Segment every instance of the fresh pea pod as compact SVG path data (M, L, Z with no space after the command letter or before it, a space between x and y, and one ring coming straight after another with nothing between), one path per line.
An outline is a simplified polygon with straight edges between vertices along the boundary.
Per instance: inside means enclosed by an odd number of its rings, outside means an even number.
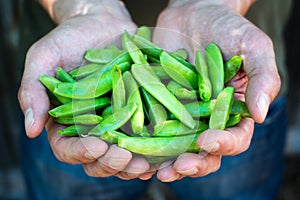
M127 101L129 105L135 103L137 106L137 108L135 112L131 118L131 125L133 133L137 134L142 132L144 127L144 116L143 105L139 88L135 80L129 71L125 72L124 71L123 78L125 85L125 89L127 93L128 99Z
M85 135L90 131L93 126L81 125L75 124L77 125L72 125L60 130L58 130L58 134L66 136L68 136L72 137Z
M151 67L156 75L161 79L170 79L170 77L165 71L161 65L157 66L156 64L155 66L151 66Z
M225 62L224 67L224 83L226 83L230 81L237 73L240 69L242 64L242 58L239 56L232 56L229 60Z
M203 54L199 51L196 51L195 64L196 71L198 72L198 87L200 98L204 101L208 101L211 99L212 93L212 86L209 77L208 71L208 67L205 59Z
M172 93L167 89L165 85L160 82L157 76L154 75L150 72L149 71L145 65L141 65L133 64L132 67L132 73L134 77L141 86L155 98L171 112L175 115L175 117L181 121L182 123L191 128L194 128L196 125L195 121L186 109Z
M168 52L163 51L161 54L160 58L161 64L164 69L169 76L174 80L184 86L191 89L196 89L198 88L197 81L198 78L196 73L185 66L167 53Z
M148 64L148 63L143 54L139 49L131 40L130 36L126 30L123 34L122 41L122 45L124 49L128 52L131 58L135 64Z
M40 82L48 89L51 94L53 94L54 97L57 98L58 101L64 104L69 102L72 100L69 98L67 98L57 94L54 94L54 91L57 85L58 84L62 83L61 81L51 76L47 75L44 75L44 74L40 76Z
M68 82L72 83L75 82L75 81L70 74L65 71L65 70L60 67L59 66L56 70L56 73L59 80L63 82Z
M105 141L113 144L117 144L119 138L122 137L130 137L125 134L121 132L117 131L107 131L105 132L104 133L100 135L100 139L104 140Z
M113 111L112 109L112 105L108 105L110 106L105 107L102 112L102 116L103 118L107 118L108 116L112 115Z
M211 82L212 88L212 98L217 98L218 94L223 90L224 84L224 67L222 54L220 48L214 43L210 43L205 47L207 61L209 76Z
M196 72L195 69L194 65L193 65L189 62L184 59L180 56L177 55L173 53L168 54L171 56L179 62L184 66L190 69L191 71Z
M103 65L95 63L89 63L91 64L84 65L74 69L69 72L69 73L74 79L78 79L83 78L87 76L92 74L97 71L100 70Z
M233 102L234 91L234 87L229 86L225 88L224 88L218 96L216 100L216 103L210 117L209 122L209 128L212 129L218 129L223 130L226 128L226 124L229 118L230 113Z
M77 124L92 125L97 124L102 121L103 118L102 117L95 114L79 114L81 115L70 116L66 116L55 118L54 121L58 123L68 125L73 124Z
M88 61L93 63L104 64L111 62L114 58L118 57L122 52L121 50L101 48L102 49L93 49L87 50L87 51L84 56L84 58Z
M215 105L216 101L217 100L211 100L206 102L200 101L196 101L185 104L184 105L185 107L191 115L193 117L201 118L202 117L209 117L211 114Z
M176 50L174 53L173 51L173 55L177 56L185 60L187 59L188 55L186 50L184 49L180 49Z
M226 124L226 128L232 127L238 124L242 118L241 114L231 114L229 117L229 118Z
M168 116L165 107L159 103L156 99L143 88L141 88L141 91L143 98L145 106L149 114L149 120L151 124L152 125L154 126L155 125L163 122L166 121Z
M191 135L178 136L166 137L126 137L122 138L122 137L118 139L118 146L122 148L126 149L131 152L147 156L177 156L185 152L199 152L200 148L194 144L200 134L193 134Z
M116 111L120 109L125 106L126 102L126 95L124 83L122 77L122 73L120 69L116 66L115 66L112 71L112 93L113 107L113 111Z
M107 131L111 131L116 130L122 127L131 117L136 110L137 106L134 104L129 104L124 107L120 109L115 112L110 116L104 119L95 127L88 133L88 135L93 136L100 136Z
M136 35L140 36L148 40L149 41L151 41L152 36L151 29L147 26L140 26L137 30Z
M161 54L163 50L157 46L157 45L150 41L146 39L145 38L135 34L135 35L132 36L132 40L136 45L137 47L141 49L141 51L148 55L157 59L159 59L160 55Z
M231 114L239 114L243 117L251 117L250 113L245 102L238 100L234 100L233 103L231 110Z
M183 124L178 120L168 120L154 126L154 129L153 136L158 137L175 136L193 134L198 133L208 129L208 125L206 123L199 121L197 122L197 126L195 129L191 129L186 126Z
M194 90L189 90L183 87L179 84L174 81L171 80L168 84L167 87L178 99L185 99L192 100L196 100L198 95L198 91Z
M106 97L99 97L101 98L82 100L74 100L68 103L61 105L50 110L49 113L52 116L57 118L60 117L67 116L71 116L87 112L92 111L105 107L111 103L110 98Z

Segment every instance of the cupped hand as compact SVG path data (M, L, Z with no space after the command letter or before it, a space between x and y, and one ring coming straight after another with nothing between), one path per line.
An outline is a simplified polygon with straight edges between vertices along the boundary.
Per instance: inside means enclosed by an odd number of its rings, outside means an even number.
M67 18L53 30L33 45L29 50L26 57L25 67L19 92L19 102L25 116L25 125L27 135L32 138L37 137L46 126L51 147L56 157L61 161L73 164L82 164L87 174L91 176L102 177L114 175L124 179L129 179L137 177L148 170L149 164L144 160L138 157L133 157L131 153L114 145L110 146L106 143L95 137L82 138L76 137L64 137L57 134L57 130L61 129L62 127L49 118L48 112L50 105L45 87L39 81L40 74L45 74L54 76L57 67L62 67L67 71L82 64L84 52L89 49L105 45L106 42L110 42L121 34L125 29L130 30L136 28L125 8L117 1L106 1L106 4L98 5L98 12L89 13L87 12Z
M181 155L173 163L165 163L158 171L157 175L160 180L169 182L174 181L186 176L195 177L204 176L219 169L223 155L236 155L248 149L254 130L254 121L258 123L262 123L266 117L269 106L279 92L280 86L280 80L275 61L275 57L272 42L269 37L241 15L238 11L246 11L241 7L241 3L235 8L233 4L226 5L220 1L173 1L160 15L157 22L157 28L154 32L153 38L154 42L167 50L172 51L182 48L187 49L189 53L191 62L193 62L193 56L196 50L204 50L204 47L211 42L216 43L220 48L223 54L225 60L234 55L240 55L243 59L243 71L229 83L236 88L235 98L245 100L251 114L252 118L245 118L236 126L223 131L219 130L207 130L198 138L197 143L204 151L199 154L185 153Z

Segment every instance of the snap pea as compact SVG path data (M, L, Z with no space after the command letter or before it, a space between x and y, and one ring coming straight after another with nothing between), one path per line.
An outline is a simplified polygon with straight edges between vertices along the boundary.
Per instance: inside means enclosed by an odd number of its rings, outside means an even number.
M135 35L132 36L132 40L136 45L137 47L141 49L141 51L148 55L153 57L159 59L160 55L161 54L163 50L157 46L157 45L150 41L146 39L145 38L135 34Z
M136 35L140 36L150 41L151 41L152 36L151 29L147 26L140 26L137 30Z
M166 121L168 116L167 117L167 112L165 108L150 94L142 87L141 90L141 94L142 94L145 106L149 114L149 120L152 125L153 126L162 122Z
M63 82L68 82L72 83L75 82L75 81L70 74L65 71L65 70L60 67L59 66L56 70L56 74L57 74L59 80Z
M112 89L112 69L109 71L103 72L103 74L99 74L101 75L82 79L81 80L74 83L62 83L58 84L56 88L54 90L54 94L57 94L62 96L71 98L76 99L88 99L98 97L106 93ZM127 65L122 65L122 63L118 65L117 66L123 71L129 70L130 66L127 61Z
M239 71L242 64L242 58L239 56L232 56L229 60L225 62L224 67L224 83L226 83L230 81L237 73Z
M107 118L108 116L112 115L113 111L112 110L112 105L108 105L110 106L105 107L102 112L102 116L103 118Z
M131 118L131 126L133 133L137 134L142 132L144 127L144 116L143 105L139 88L135 80L129 71L125 72L124 71L123 78L125 85L125 89L127 93L128 100L127 101L128 104L133 104L134 102L137 106L137 108Z
M217 98L216 103L211 114L209 121L209 128L212 129L218 129L223 130L226 128L226 124L229 118L230 113L233 102L234 88L235 87L228 86L221 91Z
M170 57L171 56L179 62L184 66L188 68L194 72L196 72L195 69L194 65L193 65L189 62L184 59L180 56L176 55L178 54L173 53L169 53Z
M161 123L155 125L154 128L153 136L159 137L174 136L182 135L193 134L201 132L208 129L208 125L205 123L201 121L197 121L197 125L195 129L191 129L186 126L183 124L178 120L168 120Z
M53 94L54 97L60 102L64 104L70 102L71 100L72 99L61 96L57 94L54 94L54 91L57 85L58 84L62 83L61 81L51 76L42 74L39 79L40 79L40 81L49 91L49 93ZM56 103L59 104L58 102Z
M143 54L137 46L131 41L131 37L126 30L123 34L122 39L122 45L123 47L129 54L134 63L139 64L148 64L148 63Z
M79 114L81 115L70 116L66 116L55 118L54 117L54 121L58 123L67 125L74 124L82 124L89 125L98 124L103 119L102 117L95 114Z
M211 82L209 78L208 69L206 61L204 56L200 51L196 51L195 64L196 71L198 72L198 87L200 98L204 101L208 101L211 99L212 91L212 87Z
M104 140L105 141L113 144L117 144L118 140L118 138L123 137L130 137L128 136L127 135L123 133L118 131L113 131L113 130L111 131L107 131L100 135L100 139Z
M81 125L75 124L77 125L72 125L65 128L57 131L58 133L58 134L66 136L77 136L86 135L88 132L92 127L93 126Z
M151 134L148 129L147 126L144 125L143 128L142 132L138 134L142 137L150 137L151 135Z
M126 102L126 95L125 88L122 76L122 73L120 69L116 66L115 66L112 71L112 95L113 111L116 111L120 109L125 106Z
M192 117L188 112L186 109L179 101L166 87L166 86L159 81L157 76L155 76L143 65L132 64L132 73L134 77L141 86L155 98L171 112L174 114L177 119L179 119L182 123L191 128L195 128L196 124Z
M93 63L104 64L111 62L114 58L121 54L122 52L121 50L113 49L99 48L101 49L93 49L87 50L84 56L84 58L88 61Z
M123 137L125 138L120 137L118 140L118 146L122 148L126 149L134 153L149 156L177 156L185 152L199 152L200 148L194 144L200 134L193 134L191 135L178 136L164 137Z
M187 51L184 49L180 49L176 50L174 53L173 51L173 55L175 55L182 58L182 59L186 60L188 55L187 56Z
M193 71L188 68L168 54L167 52L163 51L161 54L160 58L161 64L164 69L169 76L174 80L184 86L191 89L196 89L198 88L197 81L197 74Z
M184 105L185 107L191 115L193 117L198 117L196 118L203 117L209 117L211 114L215 105L216 101L217 100L212 100L210 101L205 102L201 101L196 101L185 104Z
M116 130L122 127L131 117L136 110L137 106L134 104L129 104L118 110L111 115L104 119L96 126L90 131L89 130L88 135L95 136L100 136L107 131L111 131Z
M251 116L247 107L246 103L242 101L238 100L234 100L233 103L231 110L231 114L239 114L243 117L251 117Z
M156 66L151 66L151 67L154 71L155 74L161 79L170 79L170 77L165 71L161 65L160 66L154 65Z
M98 109L102 108L110 104L110 98L106 97L101 97L99 98L94 99L78 100L74 100L70 102L59 106L52 109L48 112L51 116L58 118L59 117L67 116L71 116L83 113L85 112L94 111Z
M207 45L205 49L207 61L209 77L211 82L212 88L212 98L217 98L218 95L222 90L224 86L224 67L222 54L220 49L215 43L211 43Z
M159 59L152 56L147 55L149 56L147 56L149 62L150 60L150 63L153 63L160 64L160 60Z
M231 114L229 117L229 118L226 124L226 128L232 127L239 123L242 118L241 114Z
M167 87L178 99L185 99L192 100L196 100L198 95L198 91L194 90L189 90L185 88L184 88L179 84L176 82L171 80L168 84Z
M84 65L74 69L69 72L70 75L75 79L79 79L87 76L92 74L97 71L100 70L103 65L95 63L89 63L91 64Z

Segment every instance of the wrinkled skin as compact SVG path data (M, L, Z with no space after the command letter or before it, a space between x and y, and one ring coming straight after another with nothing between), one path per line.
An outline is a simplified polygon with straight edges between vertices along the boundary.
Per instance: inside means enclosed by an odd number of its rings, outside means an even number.
M175 30L188 37L172 37L159 31L155 31L153 38L158 45L169 50L176 50L180 48L185 48L189 51L190 55L194 55L195 50L213 41L219 45L223 52L225 58L238 54L244 58L244 70L229 83L237 88L236 97L240 99L245 98L253 119L243 119L236 127L227 129L225 131L215 130L206 131L198 138L198 145L207 152L199 154L186 153L179 156L176 161L163 163L159 169L153 168L143 158L134 156L129 152L114 145L110 146L105 142L93 137L81 138L68 138L58 135L56 131L62 127L54 122L47 114L50 106L46 91L39 81L39 76L43 74L54 75L57 67L62 67L67 71L81 64L83 55L86 50L97 46L100 42L105 41L112 36L122 33L124 29L131 30L136 28L123 6L103 9L97 14L71 17L60 24L52 31L32 46L27 54L25 68L19 93L19 101L25 116L25 125L27 135L32 138L37 137L46 125L51 147L57 159L63 162L74 164L82 164L87 174L94 177L105 177L113 175L126 180L137 178L145 180L151 178L157 169L159 180L167 182L174 181L186 176L195 177L204 176L217 170L220 166L222 155L236 155L246 150L249 146L253 131L254 121L261 123L264 119L269 105L277 94L280 86L280 80L277 72L272 44L269 38L244 18L231 9L223 5L198 5L196 0L191 2L181 9L171 6L163 11L157 20L157 27ZM257 104L260 96L265 97ZM196 45L190 39L200 43Z

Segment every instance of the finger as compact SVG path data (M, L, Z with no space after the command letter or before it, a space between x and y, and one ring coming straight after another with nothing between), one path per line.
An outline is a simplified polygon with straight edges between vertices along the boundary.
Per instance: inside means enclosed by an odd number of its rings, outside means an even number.
M97 177L105 177L117 174L119 172L124 170L125 169L132 158L132 154L128 151L118 147L115 145L111 145L109 149L104 156L100 157L96 162L90 163L84 165L85 172L90 176Z
M163 182L172 182L181 178L181 175L178 173L176 171L173 167L173 162L171 161L167 161L163 163L162 163L157 173L157 178Z
M221 130L208 130L199 136L197 143L200 147L202 149L209 153L217 155L235 155L243 152L248 149L250 144L254 129L254 121L250 118L243 118L238 125L234 126L236 127L229 128L223 131Z
M151 179L153 175L154 175L156 171L150 171L148 172L147 172L143 174L141 174L138 178L142 180L147 180Z
M62 128L62 126L59 126L51 120L51 121L47 123L46 127L48 134L48 139L51 147L57 159L63 162L74 164L88 163L92 162L96 160L106 152L108 148L107 144L103 141L95 137L88 137L84 138L76 137L67 137L57 134L57 130Z
M183 176L197 177L204 176L211 173L216 171L220 168L221 160L221 156L219 155L212 155L205 152L197 154L193 153L185 153L179 156L174 164L174 167L175 171Z
M143 157L139 156L134 156L128 164L126 168L122 171L115 175L122 179L126 180L130 180L131 179L137 178L141 175L145 173L149 170L150 166L146 160Z

